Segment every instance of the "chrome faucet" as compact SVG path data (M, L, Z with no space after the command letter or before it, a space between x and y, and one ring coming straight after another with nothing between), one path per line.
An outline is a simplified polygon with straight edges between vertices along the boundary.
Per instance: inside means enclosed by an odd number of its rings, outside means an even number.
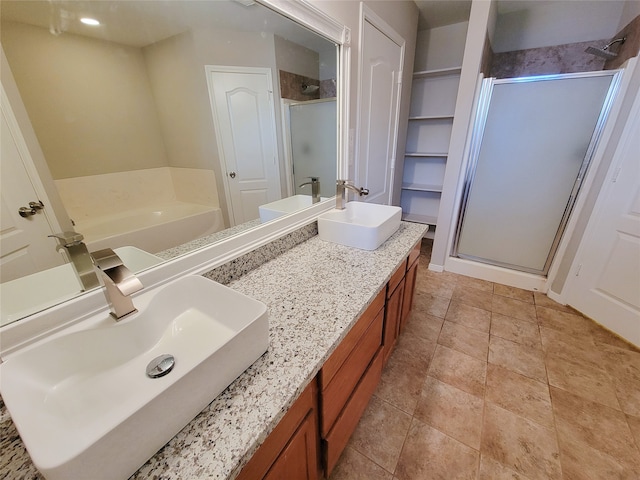
M345 208L346 198L346 189L351 190L356 193L360 196L365 196L369 194L369 190L365 188L360 187L360 189L347 180L337 180L336 185L337 185L336 196L336 209L342 210Z
M95 266L101 273L105 288L105 295L111 308L111 314L117 321L128 315L137 311L130 296L132 294L142 289L143 286L139 279L126 267L120 258L116 255L112 249L104 249L91 253Z
M307 185L311 185L312 191L312 203L314 204L320 202L320 184L319 177L307 177L311 180L300 185L299 184L299 188Z
M94 269L93 264L82 234L72 231L65 231L48 236L58 240L58 245L57 250L65 252L84 291L99 286L100 283Z

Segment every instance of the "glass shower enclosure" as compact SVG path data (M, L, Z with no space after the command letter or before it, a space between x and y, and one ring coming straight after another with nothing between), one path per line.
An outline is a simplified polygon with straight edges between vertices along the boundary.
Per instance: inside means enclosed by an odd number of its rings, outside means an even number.
M541 275L547 274L590 161L600 137L620 80L620 71L595 72L502 79L485 78L480 93L456 236L454 244L453 255L461 258Z

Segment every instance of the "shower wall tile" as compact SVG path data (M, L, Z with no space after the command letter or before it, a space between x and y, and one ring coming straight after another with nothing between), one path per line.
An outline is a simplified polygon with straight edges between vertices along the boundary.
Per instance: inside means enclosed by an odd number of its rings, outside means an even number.
M510 78L535 75L570 73L602 70L605 64L605 60L584 51L589 46L604 46L610 41L605 39L586 42L581 42L561 45L498 53L494 53L490 76L498 78Z
M626 37L626 41L621 45L612 46L611 51L618 53L618 57L607 61L604 66L604 69L609 70L619 68L627 60L638 55L640 51L640 15L638 15L609 41L604 44L608 43L614 39Z
M320 98L334 98L337 96L336 79L327 79L320 81Z

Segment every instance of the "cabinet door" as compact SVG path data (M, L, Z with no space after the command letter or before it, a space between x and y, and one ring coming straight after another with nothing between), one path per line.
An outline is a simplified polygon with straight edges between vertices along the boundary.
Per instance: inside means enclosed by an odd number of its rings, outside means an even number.
M316 480L318 477L316 428L313 413L310 413L300 426L287 445L264 478L264 480Z
M405 290L402 303L402 312L399 331L403 330L413 305L413 300L415 289L418 264L418 259L408 268L405 278Z
M402 280L388 298L385 309L384 342L384 350L383 359L385 364L386 364L392 352L399 333L399 329L402 311L402 303L405 286L405 281L403 278Z

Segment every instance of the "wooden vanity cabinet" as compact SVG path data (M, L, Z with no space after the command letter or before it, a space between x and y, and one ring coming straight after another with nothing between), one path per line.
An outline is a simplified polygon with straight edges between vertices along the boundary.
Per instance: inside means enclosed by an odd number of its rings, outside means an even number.
M253 456L237 477L238 480L288 480L292 479L309 480L317 480L320 474L319 447L317 411L317 383L315 378L300 396Z
M403 297L405 286L406 260L396 269L387 285L387 289L385 311L384 334L384 339L383 343L384 347L383 363L386 364L389 359L394 347L399 334L402 313Z
M356 427L380 379L382 370L382 337L386 292L383 288L323 366L319 373L319 394L320 430L322 441L323 462L326 476L330 475L349 439Z
M404 328L409 314L413 306L413 302L418 268L421 242L418 242L414 247L408 256L406 273L405 278L405 289L403 297L401 318L399 332L401 333Z

